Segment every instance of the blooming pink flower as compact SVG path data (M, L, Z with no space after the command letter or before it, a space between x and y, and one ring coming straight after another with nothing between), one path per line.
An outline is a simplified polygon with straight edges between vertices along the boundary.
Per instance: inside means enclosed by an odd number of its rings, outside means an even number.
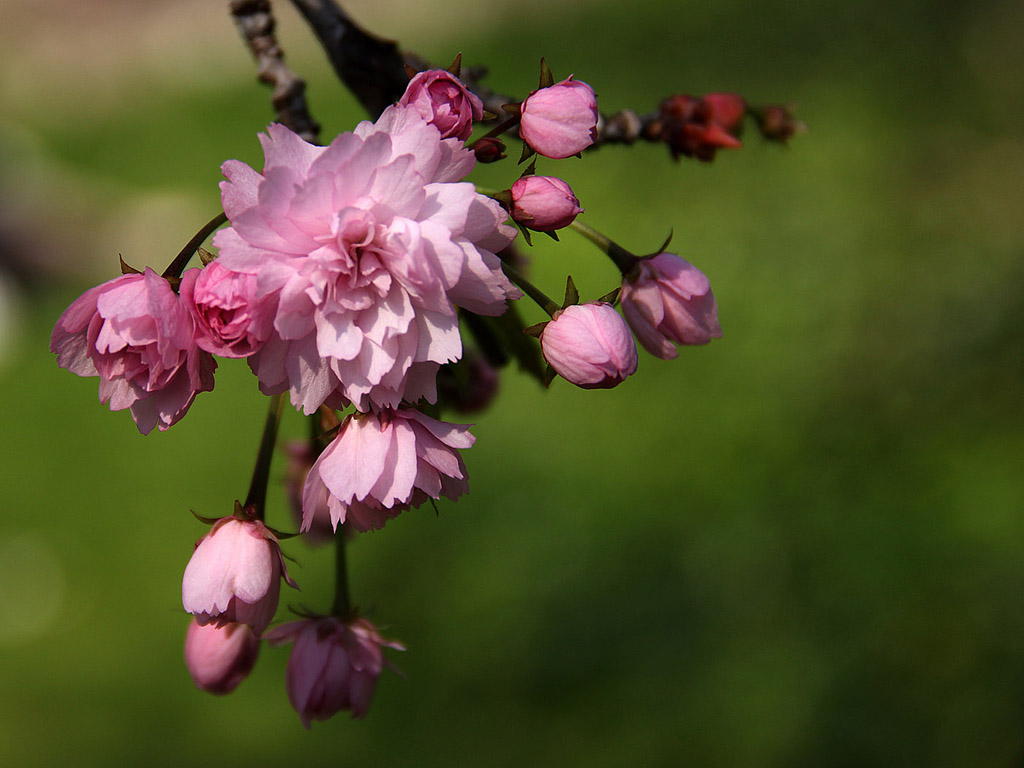
M219 519L198 543L184 573L182 591L182 602L186 611L195 615L199 624L215 623L221 625L234 622L248 624L258 636L271 622L277 609L282 575L293 588L295 583L288 576L277 539L261 521L227 517Z
M256 299L257 281L255 274L235 272L224 267L219 261L215 260L202 269L188 270L182 278L180 293L182 300L190 311L197 328L196 343L207 352L230 358L246 358L259 350L272 332L275 308L274 296Z
M401 409L379 413L352 415L346 418L334 440L320 456L308 474L303 497L303 530L308 529L316 512L326 500L334 526L346 524L359 531L381 528L388 520L408 508L418 506L429 498L436 499L443 495L453 500L468 490L465 466L457 450L471 447L475 439L464 425L449 424L431 418L414 409Z
M674 344L700 345L722 336L717 314L717 305L707 277L693 265L675 254L662 253L651 258L641 259L635 274L624 279L621 292L621 303L626 320L641 343L651 354L664 359L673 359L679 354Z
M422 118L440 131L442 139L453 137L464 141L471 135L474 120L481 120L483 116L483 105L481 100L467 88L457 77L445 70L436 69L420 72L412 78L398 104L403 106L409 105L415 108Z
M540 340L544 357L559 375L582 389L613 388L636 371L638 362L635 344L627 326L611 304L599 302L571 305L556 313L541 333Z
M692 156L702 161L712 161L718 149L741 147L741 143L736 136L742 123L746 108L744 100L736 94L715 93L699 99L683 94L672 96L661 103L659 116L660 138L667 143L674 157Z
M581 152L592 144L596 136L598 117L596 96L592 88L586 83L570 78L550 86L533 91L521 105L520 137L540 155L555 159L563 159Z
M148 268L141 274L126 274L87 291L70 305L58 320L51 337L50 350L57 354L58 365L80 376L99 376L99 401L108 403L111 410L129 409L140 432L147 435L154 427L165 430L182 418L198 393L213 389L216 363L210 355L196 346L194 322L167 280Z
M184 651L186 666L195 685L203 691L219 695L230 693L248 676L257 661L259 650L259 639L247 624L230 623L220 626L211 624L201 625L194 619L190 622L186 635Z
M570 225L583 210L569 185L562 178L530 175L519 178L511 187L512 203L512 219L530 229L538 231L553 231Z
M486 316L502 314L507 299L521 296L503 274L495 252L507 246L516 235L499 203L477 193L471 183L456 183L474 167L474 157L457 138L444 139L413 107L393 106L374 125L366 121L325 147L312 146L281 125L272 125L261 139L267 161L262 174L235 160L223 164L222 204L232 226L219 231L213 241L220 249L218 260L230 270L257 275L258 297L276 296L277 307L271 339L249 361L267 395L290 389L292 403L309 414L322 404L343 405L346 398L363 411L436 397L435 378L439 365L460 358L461 344L455 305Z
M304 726L308 729L312 720L325 720L342 710L350 710L354 719L364 717L371 703L377 680L384 666L382 647L405 650L400 643L383 639L372 623L363 618L356 618L346 623L332 616L288 623L274 628L265 636L274 646L294 641L286 672L286 686L290 702L299 715Z

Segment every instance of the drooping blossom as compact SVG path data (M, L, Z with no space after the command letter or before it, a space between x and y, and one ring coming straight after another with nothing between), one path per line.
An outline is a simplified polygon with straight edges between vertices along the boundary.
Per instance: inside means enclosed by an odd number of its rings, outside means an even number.
M675 254L663 253L640 260L634 273L624 279L620 296L623 312L628 323L645 349L653 355L665 359L674 359L678 354L675 344L700 345L722 336L718 319L716 302L708 279L699 269Z
M420 72L412 78L398 104L413 106L423 119L438 129L442 139L454 137L465 142L472 132L473 122L483 119L483 102L463 84L456 76L445 70L436 69Z
M546 232L554 231L570 225L583 210L568 183L557 177L529 175L520 178L511 186L512 210L512 217L515 221L532 230Z
M580 153L595 141L598 116L596 96L590 85L570 78L550 86L533 91L521 105L520 137L539 154L552 159L563 159Z
M706 162L713 160L717 151L724 148L738 148L742 146L738 136L746 110L745 101L739 95L728 93L715 93L699 98L683 94L672 96L661 103L657 123L660 139L667 144L674 158L681 156L693 157Z
M219 519L198 543L184 573L182 588L182 600L185 611L193 614L200 625L214 623L221 625L234 622L248 624L257 635L262 633L272 621L277 608L282 577L294 587L287 573L280 547L274 534L260 521L227 517Z
M555 372L570 382L584 389L613 388L636 371L638 362L636 347L629 329L612 305L604 302L592 302L578 305L571 305L556 313L543 329L540 338L543 355Z
M289 508L296 527L301 527L303 519L303 493L308 473L317 459L317 453L310 439L287 442L284 447L287 457L284 478L284 485ZM327 502L326 491L314 507L311 524L306 528L304 540L311 544L321 544L333 538L334 530Z
M465 466L458 450L471 447L475 439L464 425L451 424L433 419L414 409L400 409L367 414L354 414L346 418L333 441L317 460L308 474L303 496L303 530L309 528L315 515L326 500L333 525L346 524L358 531L377 529L404 510L443 495L453 501L468 490Z
M353 133L342 134L326 147L311 146L282 125L272 125L261 138L266 160L263 174L236 160L223 165L222 203L231 225L215 235L220 261L228 269L257 275L258 297L276 296L277 305L272 336L250 362L266 395L290 390L292 403L309 415L322 404L343 405L347 398L363 411L436 397L435 380L438 365L458 359L462 348L455 305L483 315L501 315L508 299L521 296L503 274L495 252L509 245L515 234L498 202L478 194L471 183L458 183L474 166L473 154L456 138L444 139L412 106L390 106L376 123L362 122Z
M443 406L452 408L461 413L471 413L481 411L489 406L497 394L500 383L500 371L482 355L475 352L471 352L456 364L442 367L438 376L438 389L440 402Z
M405 650L400 643L382 638L374 625L365 618L355 618L346 623L333 616L287 623L269 631L265 637L274 645L294 642L286 670L286 686L289 700L307 730L313 720L325 720L342 710L350 710L353 718L362 718L368 711L384 661L382 648Z
M142 274L126 274L86 291L67 308L58 320L51 336L50 350L57 354L58 365L80 376L99 376L99 401L109 404L111 411L129 409L140 432L147 435L155 426L164 431L184 416L198 392L213 390L216 364L211 355L197 347L193 320L168 281L147 267Z
M196 343L207 352L229 358L247 358L260 349L272 332L275 309L275 297L271 295L257 300L257 277L253 274L229 270L217 259L202 269L188 270L182 278L180 294L196 325Z
M217 695L227 694L234 690L253 669L259 654L259 639L248 624L231 623L220 626L213 624L201 625L194 619L190 622L186 635L184 650L185 662L192 680L199 689Z

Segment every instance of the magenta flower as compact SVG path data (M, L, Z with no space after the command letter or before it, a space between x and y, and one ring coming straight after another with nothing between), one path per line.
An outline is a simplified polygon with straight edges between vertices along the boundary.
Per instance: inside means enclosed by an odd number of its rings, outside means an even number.
M186 635L184 650L185 662L192 680L199 689L217 695L229 694L248 676L257 661L259 650L259 639L247 624L230 623L220 626L211 624L201 625L194 619L190 622Z
M400 643L383 639L370 621L358 617L346 623L332 616L288 623L274 628L265 636L274 646L294 641L286 672L286 687L290 701L307 730L313 720L325 720L342 710L351 710L353 719L365 716L372 700L377 680L384 667L382 647L405 650Z
M595 141L598 116L596 96L592 88L586 83L570 78L548 87L539 89L531 93L521 105L520 137L539 154L554 159L562 159L580 153Z
M639 260L636 273L624 279L621 292L621 304L625 318L645 349L652 354L663 359L674 359L679 353L673 344L700 345L722 336L718 319L716 302L708 279L699 269L675 254L662 253L653 257Z
M216 361L196 345L194 322L167 280L148 268L141 274L126 274L87 291L70 305L58 320L51 336L50 350L57 354L58 365L80 376L99 376L99 401L109 404L111 411L129 409L140 432L147 435L154 427L165 430L182 418L198 393L213 389Z
M599 302L571 305L556 313L541 333L540 340L544 357L556 372L566 380L582 388L589 389L614 387L636 371L638 362L636 347L629 329L611 304Z
M180 293L182 300L192 315L197 330L196 343L207 352L229 358L246 358L258 351L271 334L276 307L274 297L270 296L257 300L257 277L253 274L235 272L224 267L219 261L215 260L202 269L188 270L182 278Z
M377 413L349 415L342 424L335 439L320 456L308 474L303 496L303 531L309 528L317 512L326 500L333 525L348 524L358 531L378 529L402 511L443 495L453 501L468 490L465 467L458 450L471 447L475 439L465 426L437 421L412 408Z
M219 519L198 543L184 573L182 589L182 600L185 611L193 614L200 625L212 623L222 625L234 622L248 624L258 636L272 621L277 608L282 577L294 588L294 583L288 576L277 539L261 521L227 517Z
M343 405L347 398L360 409L397 407L402 400L435 399L435 375L439 365L458 359L462 352L455 305L479 314L500 315L507 299L521 296L503 274L495 252L507 246L516 235L499 203L477 193L471 183L456 183L474 167L474 157L457 138L445 139L413 107L390 106L375 124L365 122L322 148L307 143L283 126L273 124L261 138L267 161L262 174L235 160L223 165L222 204L232 226L219 231L214 238L223 267L257 276L258 298L274 296L277 302L273 334L261 350L249 360L266 395L290 390L292 403L309 415L322 404Z
M562 178L530 175L519 178L511 187L512 205L512 219L530 229L538 231L553 231L570 225L583 210L569 185Z
M471 134L474 120L481 120L483 116L483 105L481 100L467 88L457 77L445 70L436 69L420 72L412 78L398 104L402 106L413 106L424 120L438 129L442 139L454 137L464 142Z

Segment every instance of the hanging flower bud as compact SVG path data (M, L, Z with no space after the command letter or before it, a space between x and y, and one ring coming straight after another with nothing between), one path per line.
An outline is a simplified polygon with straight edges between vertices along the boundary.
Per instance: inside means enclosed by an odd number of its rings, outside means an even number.
M210 354L201 350L195 342L195 328L192 318L167 280L147 267L143 273L126 274L87 291L70 305L58 320L51 336L50 350L57 354L58 365L80 376L99 376L99 401L109 404L111 410L129 409L140 432L147 435L155 426L165 431L185 415L198 392L213 390L216 363Z
M496 396L500 381L499 371L483 356L474 352L468 352L459 362L440 367L437 384L440 403L446 407L451 407L461 413L471 413L481 411L488 407Z
M247 624L230 623L220 626L211 624L201 625L194 619L190 622L186 635L184 651L185 662L192 680L199 689L217 695L229 694L248 676L257 661L259 650L259 639Z
M717 314L717 305L708 279L699 269L675 254L662 253L650 258L642 259L638 262L636 272L623 281L620 299L625 318L645 349L652 354L663 359L674 359L679 353L673 344L700 345L722 336Z
M440 132L442 139L454 137L464 141L471 135L474 120L480 120L483 116L483 105L481 100L467 88L457 77L445 70L427 70L417 74L412 78L398 103L403 106L412 105L428 124L434 125Z
M598 117L596 96L592 88L586 83L570 78L550 86L533 91L521 105L520 137L538 154L554 159L563 159L580 153L595 141Z
M474 152L477 161L481 163L493 163L505 158L507 155L505 154L506 146L502 140L496 137L485 136L474 142L471 146Z
M569 226L583 210L569 185L560 178L530 175L519 178L511 187L512 213L513 220L531 230L549 232Z
M296 586L288 576L277 539L261 521L226 517L217 521L199 542L185 570L182 589L183 606L187 612L194 614L199 624L215 623L219 625L235 622L249 624L257 635L262 633L272 621L277 608L282 576L292 587Z
M553 318L543 329L540 338L543 355L555 371L566 380L584 389L613 388L637 370L638 359L635 343L627 325L611 304L599 302L571 305L556 313Z
M313 720L325 720L342 710L350 710L353 718L362 718L367 712L384 663L382 647L405 650L400 643L383 639L371 622L364 618L357 618L345 623L333 616L288 623L274 628L265 636L274 645L294 642L286 670L286 686L289 699L307 730Z

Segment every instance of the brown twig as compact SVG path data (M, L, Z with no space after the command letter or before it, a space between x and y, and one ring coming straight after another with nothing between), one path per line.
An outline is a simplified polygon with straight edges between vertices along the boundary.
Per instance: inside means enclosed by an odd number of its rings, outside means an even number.
M275 120L287 126L305 140L316 143L321 128L310 115L305 97L305 82L284 64L284 54L275 37L275 21L272 14L269 0L232 0L230 7L231 13L242 36L258 64L258 80L273 87L272 104L276 114Z
M361 28L332 0L292 0L293 4L303 16L322 45L337 75L375 119L385 108L400 98L408 82L402 54L395 42L374 36Z

